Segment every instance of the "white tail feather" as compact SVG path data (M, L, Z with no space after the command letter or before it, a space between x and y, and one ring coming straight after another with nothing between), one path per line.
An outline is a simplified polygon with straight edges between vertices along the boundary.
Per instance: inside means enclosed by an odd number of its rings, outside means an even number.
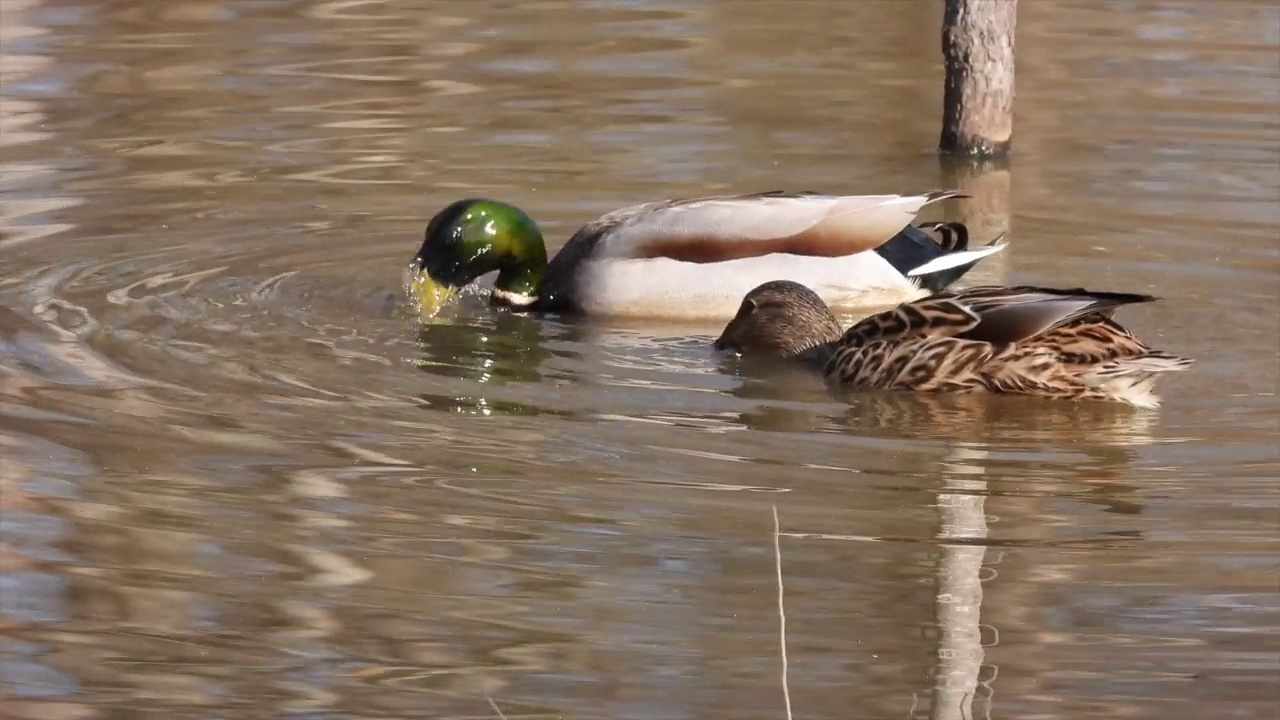
M1193 359L1158 353L1153 353L1142 357L1128 358L1106 363L1089 372L1082 374L1080 379L1113 396L1139 407L1148 408L1159 408L1160 402L1154 390L1155 381L1159 373L1185 370L1195 363Z
M909 277L915 277L970 264L999 251L1005 247L1006 243L994 243L978 249L950 253L942 256L911 270L905 274Z

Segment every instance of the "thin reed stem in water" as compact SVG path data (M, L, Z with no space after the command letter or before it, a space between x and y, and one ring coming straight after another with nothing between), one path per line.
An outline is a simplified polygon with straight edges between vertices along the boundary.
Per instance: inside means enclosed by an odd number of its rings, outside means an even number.
M786 623L784 601L784 592L782 574L782 562L780 546L780 526L778 512L775 504L773 510L774 529L773 538L777 587L778 607L780 626L780 648L782 665L781 678L787 720L792 720L792 713L788 679L788 660L786 646Z

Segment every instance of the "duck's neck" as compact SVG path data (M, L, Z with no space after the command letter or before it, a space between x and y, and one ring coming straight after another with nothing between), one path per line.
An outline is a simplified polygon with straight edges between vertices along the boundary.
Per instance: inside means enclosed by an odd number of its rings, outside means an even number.
M824 368L838 348L840 337L821 342L807 348L796 355L794 358L819 369Z
M539 301L547 268L547 256L543 237L539 234L510 240L505 248L490 300L491 304L518 309L530 309Z

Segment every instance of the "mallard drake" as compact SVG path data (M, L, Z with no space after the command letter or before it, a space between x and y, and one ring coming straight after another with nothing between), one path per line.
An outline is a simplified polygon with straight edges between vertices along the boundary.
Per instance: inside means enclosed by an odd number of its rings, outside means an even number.
M1160 373L1187 369L1194 360L1151 349L1111 317L1120 306L1155 301L1154 297L1141 294L1023 286L986 286L938 292L865 318L844 331L821 298L809 288L792 281L773 281L760 285L745 296L738 311L715 342L716 349L807 360L820 366L829 384L852 390L891 390L958 393L980 391L1036 395L1050 398L1115 400L1141 407L1157 407L1153 383Z
M832 305L883 304L910 299L947 287L980 260L1004 247L998 238L982 248L968 249L968 231L962 223L911 224L923 206L948 198L968 197L952 190L915 195L840 196L776 191L762 193L662 201L622 208L595 219L577 231L550 262L539 226L518 208L495 200L474 198L456 201L438 212L428 223L423 243L410 268L416 296L430 306L487 273L498 271L490 303L515 309L594 315L662 317L677 319L731 318L745 292L768 279L780 277L805 282Z

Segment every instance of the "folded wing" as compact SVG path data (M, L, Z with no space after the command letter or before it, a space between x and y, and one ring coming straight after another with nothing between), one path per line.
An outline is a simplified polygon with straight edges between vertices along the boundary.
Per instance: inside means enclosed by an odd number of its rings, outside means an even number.
M909 226L923 207L935 201L964 195L951 190L910 196L892 195L845 196L776 192L658 203L631 208L599 218L595 232L604 231L594 254L596 259L637 259L661 257L688 262L707 263L778 253L825 257L839 257L874 250ZM592 225L583 230L591 233Z

